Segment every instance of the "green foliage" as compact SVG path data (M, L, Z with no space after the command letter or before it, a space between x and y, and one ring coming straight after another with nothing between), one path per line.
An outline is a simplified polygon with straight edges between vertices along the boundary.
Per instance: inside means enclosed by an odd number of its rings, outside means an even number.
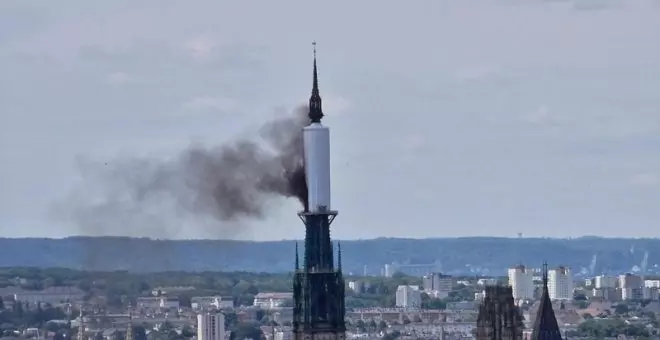
M578 326L578 333L580 336L593 338L616 337L621 334L628 336L636 336L645 337L649 336L649 331L640 325L627 325L622 319L604 319L600 320L596 319L591 319L584 322Z
M425 293L421 293L422 304L422 308L427 309L446 309L446 301L441 299L436 299L429 297L429 295Z
M0 312L0 324L2 327L0 330L9 330L18 329L24 327L44 327L47 321L57 319L66 319L66 314L61 309L49 307L43 308L40 306L33 308L26 307L26 305L22 303L15 303L13 310L4 310Z
M243 323L239 324L231 330L230 340L237 340L248 339L257 340L266 339L258 324L248 323Z
M240 270L286 272L292 270L295 241L254 242L221 240L151 240L146 238L108 237L70 237L62 239L0 239L0 265L5 267L31 264L52 265L71 268L88 268L96 270L111 270L123 268L136 272L142 272L184 269L200 272L207 270ZM522 239L483 237L427 239L405 239L385 238L342 242L343 254L343 266L346 272L361 272L364 265L374 269L388 263L410 260L416 263L430 263L439 260L446 271L465 272L467 263L478 263L493 273L502 272L511 264L525 257L528 262L541 264L546 258L573 268L588 267L593 253L598 254L599 263L607 263L610 270L627 271L631 265L640 263L642 252L629 253L631 245L638 249L660 249L660 239L610 239L591 237L568 239L526 238ZM648 263L660 263L660 252L649 252ZM29 276L30 272L26 271L15 276ZM55 278L54 285L65 283ZM0 285L7 285L5 281L0 280ZM600 271L598 266L593 270Z
M292 274L253 273L239 272L204 272L200 273L180 272L148 273L133 273L125 271L101 272L88 272L57 268L44 269L28 268L2 268L0 272L0 281L13 279L18 275L24 275L23 279L65 283L79 288L84 291L87 299L96 296L105 296L108 306L117 308L124 307L129 303L134 303L137 297L151 295L155 287L180 286L189 286L193 288L177 295L182 306L190 307L190 297L210 295L232 296L236 305L252 305L255 295L260 292L290 292L292 288ZM395 292L399 285L421 285L421 278L405 276L400 274L393 278L373 277L359 277L347 278L363 281L368 287L364 293L356 293L349 289L346 290L346 308L387 307L395 307ZM12 313L18 319L24 319L25 305L16 304ZM461 300L472 293L463 285L452 299ZM444 308L444 302L433 302L431 308ZM226 316L228 327L234 323L231 316ZM291 305L290 301L286 304Z
M615 307L615 314L620 315L627 314L629 311L629 307L627 304L621 303Z

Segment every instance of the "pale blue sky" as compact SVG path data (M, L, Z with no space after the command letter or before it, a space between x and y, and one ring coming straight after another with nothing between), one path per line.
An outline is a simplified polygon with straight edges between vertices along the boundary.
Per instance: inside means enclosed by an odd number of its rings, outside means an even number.
M283 109L289 111L307 100L311 84L311 40L318 40L321 90L332 135L334 205L340 212L332 237L367 238L382 236L433 237L471 235L515 236L518 231L528 236L659 236L660 206L660 2L651 0L351 1L128 1L42 1L2 0L0 8L0 236L58 236L92 233L169 237L230 237L272 239L300 237L303 233L295 202L273 202L271 218L232 226L179 218L172 211L162 211L162 221L136 224L119 216L101 229L89 228L69 219L54 205L75 191L94 201L96 193L90 184L80 183L79 159L106 161L128 156L171 157L195 141L213 145L254 130L258 122Z

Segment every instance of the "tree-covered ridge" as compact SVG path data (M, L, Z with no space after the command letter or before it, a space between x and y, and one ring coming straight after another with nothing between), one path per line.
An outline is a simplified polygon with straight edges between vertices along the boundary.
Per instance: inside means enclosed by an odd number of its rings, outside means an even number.
M261 292L291 292L293 273L212 272L193 272L175 271L152 273L139 273L124 271L103 272L99 271L81 271L63 268L51 268L17 267L15 268L0 268L0 290L9 287L27 290L40 290L56 286L65 286L76 287L84 291L86 301L92 301L94 296L105 296L110 307L125 307L130 302L135 304L137 297L152 295L164 287L189 287L173 295L179 299L183 307L190 307L190 299L195 296L214 296L233 297L235 305L252 305L255 295ZM398 274L391 278L379 277L347 277L348 280L359 279L370 288L363 294L357 294L348 289L347 296L347 307L385 306L394 307L394 294L398 285L409 284L421 285L421 277L409 277Z
M523 261L529 265L538 265L544 261L569 266L578 271L582 268L591 269L594 256L596 260L593 269L595 273L611 271L619 272L628 271L634 266L640 265L647 251L649 268L660 263L660 239L623 239L588 237L569 239L471 237L466 238L410 239L384 238L342 241L343 263L346 272L362 273L365 265L372 274L378 274L384 264L393 262L418 264L437 263L441 265L442 271L457 274L468 274L472 270L487 271L494 274L503 274L506 267ZM294 259L295 240L263 242L221 240L155 240L144 238L110 237L70 237L62 239L0 239L0 266L60 267L95 270L126 270L140 272L179 271L229 271L284 272L292 270Z

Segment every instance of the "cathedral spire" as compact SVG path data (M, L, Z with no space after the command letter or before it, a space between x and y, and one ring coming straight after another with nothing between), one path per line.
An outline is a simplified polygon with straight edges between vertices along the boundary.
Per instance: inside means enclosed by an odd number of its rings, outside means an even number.
M131 305L129 302L128 309L128 322L125 339L128 340L133 340L134 336L133 335L133 331L132 312Z
M316 61L316 43L315 41L312 43L313 47L314 60L313 63L313 85L312 92L311 96L309 100L309 114L308 114L311 123L319 123L324 115L322 111L322 102L319 91L318 84L317 59Z
M83 315L83 307L81 303L79 314L79 325L78 329L77 340L84 340L85 336L84 338L85 327Z
M296 240L295 247L295 270L298 271L299 269L299 254L298 247L298 243Z
M561 334L555 314L552 306L552 302L550 298L548 286L548 267L547 262L544 262L542 272L543 283L541 300L538 309L532 333L531 340L562 340Z

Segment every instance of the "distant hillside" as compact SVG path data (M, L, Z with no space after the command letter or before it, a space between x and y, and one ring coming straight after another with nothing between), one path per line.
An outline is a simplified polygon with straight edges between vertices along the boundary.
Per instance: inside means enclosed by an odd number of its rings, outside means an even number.
M481 273L504 274L506 268L516 263L538 266L546 259L550 265L566 264L578 271L582 268L592 268L597 273L608 271L630 271L635 264L639 266L648 250L648 268L657 271L660 260L660 239L611 239L591 237L572 239L519 239L481 237L475 238L413 239L382 238L367 240L342 241L343 262L344 270L362 274L364 264L372 274L377 274L385 263L440 263L443 271L458 274ZM63 239L38 239L34 238L14 239L0 238L0 266L64 267L68 268L100 270L158 271L175 270L198 271L238 271L283 272L292 270L294 259L294 241L255 242L220 240L154 240L143 238L106 237L71 237Z

